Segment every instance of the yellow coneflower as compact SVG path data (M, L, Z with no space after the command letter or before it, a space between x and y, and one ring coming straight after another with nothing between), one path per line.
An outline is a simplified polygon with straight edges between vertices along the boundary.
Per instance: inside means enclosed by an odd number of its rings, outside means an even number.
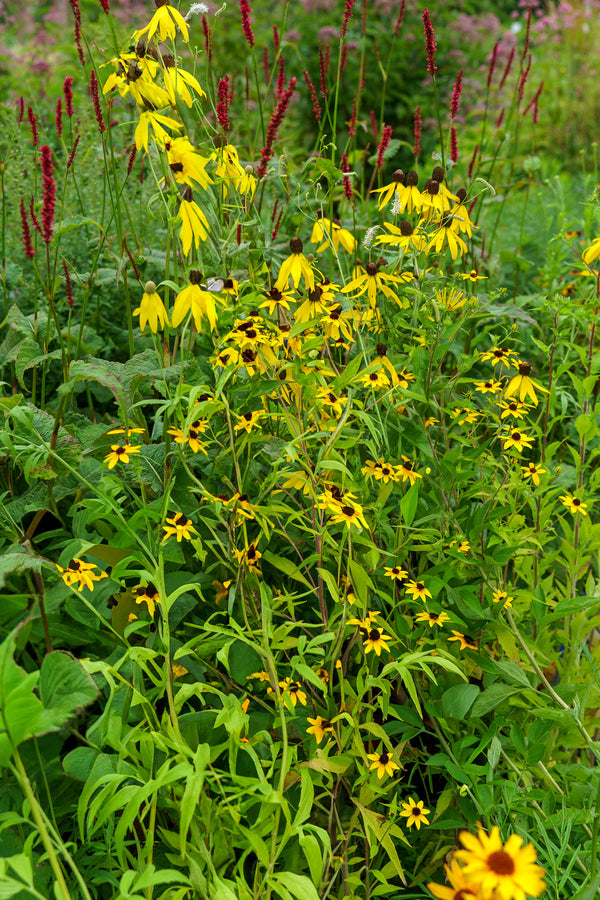
M559 498L567 509L573 514L580 513L581 515L588 516L587 508L587 504L583 503L579 498L566 494Z
M156 604L161 602L158 589L153 584L149 583L147 584L140 584L133 588L132 592L135 596L135 600L137 604L145 603L152 618L154 616Z
M280 290L288 288L289 281L290 277L295 288L299 287L300 279L304 279L306 285L309 290L313 290L315 285L315 280L314 273L306 257L303 253L303 244L301 239L297 238L293 238L289 244L291 253L282 263L277 279L274 286Z
M530 449L534 439L522 432L515 429L508 434L501 437L504 449L513 449L520 453L525 449Z
M523 846L523 839L515 834L511 835L503 846L498 826L493 826L489 835L480 828L476 837L468 832L461 832L459 837L464 849L455 850L454 856L463 866L462 873L470 882L480 897L487 898L501 898L501 900L525 900L526 895L537 897L543 892L546 886L543 880L544 870L536 863L537 853L532 843Z
M517 393L521 402L525 401L528 396L531 400L533 405L537 406L539 401L536 394L536 390L548 393L548 389L535 382L529 377L532 369L531 365L527 362L521 361L518 364L518 374L513 377L505 390L504 394L505 399Z
M165 533L163 541L167 540L171 536L175 536L179 544L183 539L191 540L193 534L198 534L192 522L188 517L181 513L175 513L166 518L167 525L162 526Z
M320 744L326 733L333 733L333 727L328 719L317 715L316 718L312 718L308 717L307 720L310 724L310 727L306 729L306 732L315 736L317 744Z
M446 621L450 621L450 617L446 612L432 613L425 611L422 612L415 616L415 621L424 623L427 622L431 628L435 625L442 627Z
M402 453L402 458L403 462L399 465L396 466L396 470L402 478L402 482L409 480L412 487L417 479L422 479L423 476L414 471L414 464Z
M412 580L406 583L406 591L415 599L419 599L425 601L426 597L432 597L432 595L425 585L423 581L418 581Z
M521 466L524 478L531 478L535 486L539 486L540 482L540 475L546 474L547 471L541 465L537 465L533 463L530 463L526 466Z
M122 445L111 445L111 452L105 456L104 461L108 463L108 468L112 469L120 462L126 465L130 460L130 454L139 453L141 447L128 444Z
M165 325L169 325L168 316L163 301L157 291L156 284L151 281L147 281L144 288L144 292L138 308L133 311L133 315L139 315L140 318L139 323L142 333L148 323L152 332L157 333L158 328L164 329Z
M478 646L472 639L460 632L456 630L452 630L452 636L448 638L448 642L454 642L452 641L460 642L460 649L470 649L477 650Z

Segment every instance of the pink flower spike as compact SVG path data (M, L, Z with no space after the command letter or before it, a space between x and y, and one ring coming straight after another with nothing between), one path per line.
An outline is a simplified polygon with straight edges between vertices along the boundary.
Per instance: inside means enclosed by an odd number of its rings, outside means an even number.
M239 0L242 20L242 30L250 46L253 47L255 43L255 39L250 20L250 15L252 11L248 0Z
M41 156L41 166L43 177L42 204L41 218L42 220L42 239L47 245L51 242L53 235L53 227L55 209L56 187L53 177L54 169L51 156L51 151L48 145L43 145L40 150Z
M355 0L345 0L345 4L343 20L341 29L340 33L340 37L343 38L346 36L350 19L352 16L354 4Z
M377 157L376 168L379 169L383 166L385 152L389 146L392 135L392 127L386 124L383 129L382 136L377 152Z

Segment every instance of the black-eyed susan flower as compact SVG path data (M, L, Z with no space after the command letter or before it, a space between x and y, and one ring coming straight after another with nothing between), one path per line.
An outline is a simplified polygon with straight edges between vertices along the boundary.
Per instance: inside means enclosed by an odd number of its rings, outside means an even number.
M400 766L394 762L390 754L385 749L380 753L367 754L367 758L372 761L371 765L369 767L369 771L376 771L378 780L382 779L385 774L393 776L394 772L400 769Z
M133 315L140 315L139 323L141 331L145 330L146 324L149 324L151 331L155 334L160 326L162 330L168 323L168 316L161 297L157 291L156 283L149 281L145 284L142 299L138 308L133 311Z
M361 376L361 382L363 386L370 387L374 390L386 389L391 386L391 382L383 370L384 369L379 369L379 370L367 373Z
M472 269L469 273L457 273L457 277L461 278L464 280L469 281L473 283L477 283L478 281L483 279L487 279L487 276L483 276L478 273L476 269Z
M407 571L398 566L392 567L384 567L384 575L390 578L394 581L399 581L397 582L403 583L406 579L408 575Z
M529 377L531 372L531 367L528 362L520 361L518 364L518 374L511 379L504 392L505 399L518 394L519 400L523 403L529 396L534 406L538 406L537 390L548 394L548 389L535 382Z
M148 25L134 33L133 38L136 42L146 35L149 41L156 35L161 42L169 39L175 40L178 27L185 42L189 40L189 30L184 18L176 8L168 4L167 0L155 0L155 4L157 9Z
M241 550L234 549L233 554L237 559L239 564L247 567L249 571L259 575L260 571L260 567L259 562L263 554L257 549L256 545L253 543Z
M234 426L236 431L241 431L245 430L248 434L254 429L262 416L264 416L264 410L255 410L255 411L242 414Z
M463 554L467 552L471 549L470 544L468 540L462 540L460 541L454 540L450 542L449 547L455 549L459 553Z
M581 515L588 516L587 505L577 497L573 497L569 494L565 494L559 498L567 509L573 514L580 513Z
M396 470L404 483L408 479L412 487L417 479L422 479L422 475L414 471L414 465L409 458L402 454L402 463L396 466Z
M338 418L342 415L343 408L346 404L347 398L337 394L325 387L320 387L317 391L316 399L321 408L323 408L330 414Z
M140 584L132 589L137 604L145 603L152 618L154 615L156 604L161 602L158 589L153 584L150 583L146 584Z
M298 287L301 280L303 278L307 288L312 291L315 285L315 276L310 264L303 252L303 243L301 239L297 238L292 238L289 243L290 251L290 255L283 262L279 271L278 277L274 286L280 290L288 289L290 277L294 287Z
M192 522L188 517L181 513L173 513L171 516L166 518L167 525L162 526L165 533L163 541L167 540L171 536L175 536L179 544L183 539L191 540L193 534L198 534Z
M378 481L383 481L385 485L390 481L398 481L400 477L396 467L389 463L387 463L382 459L380 459L372 472L373 477Z
M450 192L443 182L439 181L434 178L431 178L426 181L421 193L422 205L421 212L425 221L430 221L434 218L441 216L450 211L453 203L458 203L459 198Z
M223 582L217 581L219 580L215 580L210 583L215 589L215 603L219 604L221 601L226 599L229 595L229 589L232 583L232 580L227 580Z
M427 597L432 597L432 595L425 585L423 581L418 581L412 580L407 582L406 587L406 591L411 595L413 599L418 599L425 601Z
M407 819L406 825L409 829L414 826L419 830L422 825L430 825L427 815L431 811L424 807L423 801L414 801L410 796L407 802L402 802L402 809L399 814Z
M182 677L186 674L189 674L187 668L181 665L177 664L172 664L172 670L173 678L177 679L178 678Z
M444 868L447 876L448 885L442 885L434 883L428 883L427 887L434 896L440 900L478 900L478 894L476 889L463 873L463 870L457 860L452 859L449 866L445 864Z
M523 473L523 478L531 478L535 486L539 486L540 482L540 476L546 473L548 471L538 464L530 463L525 466L520 466Z
M504 450L513 449L519 453L523 451L523 449L530 449L534 439L523 432L514 428L508 434L501 436Z
M317 744L320 744L324 736L328 733L333 733L333 727L328 719L317 715L316 718L307 717L307 721L311 724L306 730L306 732L315 736Z
M108 577L106 572L100 570L97 572L93 570L99 569L95 564L87 563L78 558L72 558L65 569L56 563L56 567L67 586L71 586L78 585L78 591L82 591L85 586L93 591L94 587L94 583Z
M393 640L392 636L388 636L378 628L373 627L368 617L365 622L369 621L369 626L366 630L366 634L363 639L363 645L365 649L365 655L372 651L379 657L382 650L389 652L388 642Z
M452 417L456 420L458 425L469 424L473 424L482 414L479 410L467 407L463 407L461 408L455 408L452 412Z
M532 406L517 399L508 401L501 401L499 405L500 411L500 418L503 419L511 417L518 420L523 419L528 412L532 409Z
M178 184L185 184L192 188L197 183L203 188L207 188L213 181L206 171L206 167L210 161L208 157L201 156L195 149L187 137L178 137L173 139L165 140L164 145L171 175Z
M448 642L460 642L460 650L469 649L478 650L478 644L468 636L454 629L452 631L452 636L448 638Z
M327 669L323 667L319 667L315 670L317 675L324 685L328 685L330 678L329 673Z
M450 621L450 616L444 612L436 613L432 612L422 611L415 616L415 621L429 624L430 628L436 625L442 627L446 621Z
M513 597L508 595L507 591L500 589L498 589L493 593L492 600L495 603L500 603L501 601L503 607L512 607L514 599Z
M483 829L479 829L477 837L465 831L460 833L459 837L464 849L455 850L454 856L463 866L462 874L468 879L479 895L485 898L501 898L501 900L525 900L526 895L537 897L543 892L546 886L543 880L544 870L536 863L537 853L532 843L523 846L523 839L515 834L511 835L503 846L498 826L493 826L489 835Z
M201 428L195 427L193 422L187 434L182 429L175 427L167 429L169 434L173 436L176 444L188 444L193 453L201 452L207 455L204 443L198 438L201 433Z
M116 444L111 446L111 452L105 456L104 461L108 463L108 468L112 469L119 463L127 464L130 460L130 455L141 452L139 447L127 443L123 445Z
M278 288L274 287L265 293L266 299L259 307L260 309L267 308L269 314L272 314L280 309L290 310L290 302L293 302L293 295L291 291L280 291Z
M209 225L205 215L201 208L194 202L192 190L188 187L185 191L182 201L180 205L178 214L181 221L180 235L183 251L186 257L189 253L193 242L197 251L201 242L207 239L209 231Z
M288 697L293 708L299 703L304 706L307 705L306 693L302 689L300 682L295 681L288 677L278 683L283 695L284 703Z
M499 392L502 388L502 382L498 380L492 380L475 382L474 385L477 391L484 394L486 393L490 393L494 394Z
M507 348L493 347L488 351L486 351L481 354L480 359L482 362L486 361L490 361L494 367L497 365L510 367L519 365L515 362L516 352Z
M343 523L350 528L354 526L359 530L363 527L368 530L368 526L364 516L362 508L358 503L348 500L346 495L342 504L338 506L337 510L332 517L331 521L334 523Z
M340 304L336 304L327 310L325 316L320 318L320 323L325 336L328 340L339 341L352 341L352 329L351 325L352 315L351 311L344 311Z

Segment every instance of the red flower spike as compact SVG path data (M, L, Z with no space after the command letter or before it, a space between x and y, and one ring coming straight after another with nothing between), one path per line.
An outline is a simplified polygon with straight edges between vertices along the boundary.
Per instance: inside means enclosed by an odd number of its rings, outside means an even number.
M345 0L345 4L343 20L340 33L340 37L343 39L347 34L349 22L352 15L354 4L354 0Z
M53 226L55 209L56 193L56 189L55 182L53 178L54 169L51 156L51 151L48 145L44 145L40 148L41 158L41 166L43 177L42 202L41 221L42 219L42 239L47 245L51 242L53 235Z
M242 30L250 46L253 47L255 43L255 39L250 20L250 15L252 11L248 0L239 0L242 20Z
M106 131L106 126L103 118L100 100L98 80L94 69L90 72L89 93L92 99L96 120L98 124L99 131L101 135Z
M39 144L39 134L38 130L37 121L34 113L31 106L28 106L28 120L30 124L32 137L32 144L34 148Z
M458 160L458 152L457 135L455 127L451 127L450 138L450 157L455 164Z
M73 95L72 88L73 80L72 76L67 76L64 81L63 86L63 94L65 102L65 113L70 119L73 115Z
M429 10L426 8L423 12L422 17L425 39L427 58L427 71L434 77L437 69L435 62L435 57L437 46Z
M56 111L55 124L57 135L60 138L62 135L62 98L58 98L56 106Z
M31 237L31 232L25 206L25 201L21 197L20 206L21 227L22 233L22 237L26 258L33 259L35 255Z
M379 169L383 166L384 160L384 155L389 145L392 135L392 127L388 125L385 125L382 133L382 137L377 150L377 155L376 168Z
M77 148L80 138L79 133L75 138L71 151L67 160L66 167L66 172L68 172L73 162Z
M302 71L303 73L307 87L309 91L312 103L313 112L317 122L320 122L322 114L315 87L306 69Z
M463 70L461 69L458 74L453 90L450 107L450 115L451 119L454 119L458 112L459 105L462 88L462 84Z

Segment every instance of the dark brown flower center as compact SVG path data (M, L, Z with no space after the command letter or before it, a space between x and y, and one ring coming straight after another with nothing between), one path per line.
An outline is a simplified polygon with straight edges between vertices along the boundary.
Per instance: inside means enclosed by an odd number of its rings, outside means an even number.
M180 162L170 163L170 168L173 173L181 173L183 170L183 164Z
M378 273L379 267L377 263L371 261L366 264L365 270L368 276L373 277Z
M393 172L392 178L393 182L398 183L403 183L404 181L404 174L403 170L399 169L398 169Z
M521 362L519 366L519 375L524 376L529 376L531 372L531 365L526 362Z
M355 511L353 507L347 505L343 505L345 506L342 506L342 511L345 516L352 517L355 513Z
M382 754L381 752L379 759L379 763L384 766L389 762L389 757L387 753L383 752Z
M301 254L303 251L303 243L301 239L297 238L290 239L290 249L293 254Z
M582 503L581 502L578 498L574 498L576 499L573 499L573 504L574 506L578 506Z
M400 224L400 231L403 236L411 236L414 232L413 228L410 222L406 221L402 221Z
M498 875L506 876L514 874L515 869L514 861L511 856L503 850L492 852L487 858L488 869Z
M257 354L252 349L248 348L242 352L242 360L246 363L253 363L256 359Z
M371 629L369 632L368 636L371 641L376 642L380 640L381 638L381 634L379 630L377 629Z
M515 441L520 441L521 439L521 434L518 432L513 432L511 436L512 440Z
M410 471L409 472L413 470L413 466L411 462L405 462L403 463L403 467L406 471Z
M175 523L176 526L184 527L191 521L183 514L181 514L176 518Z
M406 178L406 185L410 187L418 185L418 175L416 171L412 170L407 173Z

